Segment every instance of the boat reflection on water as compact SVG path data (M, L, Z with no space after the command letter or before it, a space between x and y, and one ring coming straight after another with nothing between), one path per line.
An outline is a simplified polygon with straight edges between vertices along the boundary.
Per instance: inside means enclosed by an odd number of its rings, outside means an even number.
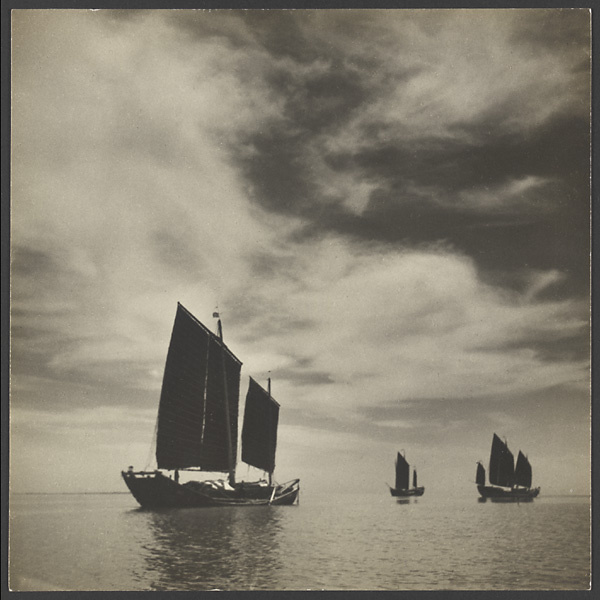
M153 581L149 589L156 590L224 590L268 588L271 581L275 585L277 571L281 566L280 538L281 534L281 507L258 506L253 508L243 507L207 508L202 510L186 509L145 512L151 536L148 543L143 544L147 573L154 573Z
M410 498L406 497L408 498L397 498L396 501L397 504L409 504L413 503L416 504L418 503L418 499L413 497L414 498Z

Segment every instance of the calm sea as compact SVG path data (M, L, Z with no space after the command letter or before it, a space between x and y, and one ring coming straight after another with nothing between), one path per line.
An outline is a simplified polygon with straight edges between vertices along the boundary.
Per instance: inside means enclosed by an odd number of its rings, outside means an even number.
M244 507L142 511L128 494L68 495L13 495L10 503L10 587L14 590L414 590L553 590L588 589L590 578L590 511L588 498L545 497L528 504L479 503L476 498L448 499L427 495L402 505L384 493L377 495L342 495L334 497L301 495L299 505L290 507Z

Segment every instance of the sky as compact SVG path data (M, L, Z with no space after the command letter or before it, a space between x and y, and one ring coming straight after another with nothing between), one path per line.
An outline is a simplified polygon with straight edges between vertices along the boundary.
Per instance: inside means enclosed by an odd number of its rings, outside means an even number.
M404 451L427 493L475 496L475 461L487 463L494 431L530 457L534 484L548 494L589 494L590 462L590 15L587 9L393 10L17 10L12 13L11 325L10 481L13 492L125 491L120 469L150 467L162 374L178 301L214 331L213 311L220 311L226 344L242 361L241 401L250 375L265 386L268 377L281 408L275 478L281 482L300 476L303 494L366 491L387 495L385 484L393 482L395 452ZM252 474L240 463L238 478Z

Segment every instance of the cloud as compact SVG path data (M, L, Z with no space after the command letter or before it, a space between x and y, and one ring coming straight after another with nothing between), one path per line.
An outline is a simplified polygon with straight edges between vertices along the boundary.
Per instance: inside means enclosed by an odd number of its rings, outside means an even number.
M348 409L356 402L384 403L389 401L432 396L450 398L521 391L558 382L585 382L587 362L547 361L532 347L500 348L509 341L535 339L535 332L552 332L551 336L578 335L586 326L586 320L574 316L574 306L569 303L526 302L523 298L480 283L471 262L460 257L442 253L356 254L343 245L324 243L320 247L321 257L305 257L312 264L328 265L317 279L313 268L310 285L288 297L289 312L312 320L312 326L301 332L281 332L275 342L282 353L288 353L292 363L300 357L311 356L311 363L298 368L310 370L313 363L328 374L332 383L315 387L315 404L320 404L318 397L327 397L327 407L344 406ZM277 299L286 298L283 294L276 294ZM302 392L303 403L307 401L306 394Z
M137 443L152 435L148 414L155 410L177 300L206 323L218 304L228 345L244 361L244 376L274 377L274 394L282 404L282 424L320 445L329 431L341 446L365 436L392 435L390 423L428 426L426 418L395 413L381 417L382 406L408 410L414 401L452 406L461 400L526 397L554 386L584 398L589 380L588 241L588 41L580 12L465 11L66 11L15 11L13 18L13 68L11 386L16 448L26 448L24 421L39 421L46 432L64 422L80 433L100 422L98 435L116 423L111 442L135 429ZM39 432L35 453L57 442ZM540 38L535 26L543 16L549 37ZM18 461L22 469L34 458L32 449Z
M377 86L380 98L358 113L350 127L343 129L349 137L345 147L359 148L385 139L404 138L417 143L437 138L466 138L469 130L462 125L485 123L489 127L520 131L539 126L558 112L569 110L572 106L586 110L580 102L580 92L587 86L585 72L578 67L584 64L589 47L575 44L565 47L565 40L558 40L554 48L545 44L543 52L530 44L524 31L535 27L541 15L533 11L526 15L512 11L496 11L492 20L482 11L464 10L449 14L432 11L418 11L401 18L389 20L382 42L375 47L369 46L370 56L378 60L378 70L373 70L367 75L389 84ZM391 14L377 10L375 21L381 29ZM554 13L555 25L564 26L563 14ZM362 136L374 125L378 136ZM360 43L353 42L353 49L360 48ZM585 18L583 14L572 19Z
M412 428L416 426L416 424L405 420L392 420L388 421L384 421L376 422L373 424L379 427L383 427L397 429L408 429Z
M528 212L532 210L532 205L537 196L532 193L541 189L552 182L543 178L534 176L525 176L520 178L507 181L491 189L487 186L464 191L459 194L460 199L468 206L475 209L479 208L489 213L490 210ZM537 201L533 207L538 208L541 202Z

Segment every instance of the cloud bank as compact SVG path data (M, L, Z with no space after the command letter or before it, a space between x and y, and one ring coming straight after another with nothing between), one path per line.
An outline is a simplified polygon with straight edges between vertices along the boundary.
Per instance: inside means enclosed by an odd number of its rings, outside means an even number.
M13 96L11 380L13 422L38 421L47 433L60 421L83 433L91 425L84 415L100 415L119 431L135 429L136 457L153 430L148 412L156 409L169 336L177 300L206 322L217 305L223 316L227 343L244 362L244 376L273 377L275 394L282 404L282 425L303 448L301 437L356 435L393 451L399 432L435 430L430 406L456 413L456 423L466 428L462 402L471 401L474 421L505 426L506 434L526 435L534 404L559 395L584 407L589 392L589 13L575 10L475 11L33 11L13 12ZM18 457L30 434L40 454L60 443L16 424L12 431L20 472L36 459ZM589 433L589 416L577 409L559 448ZM492 417L513 412L518 398L529 407L517 422ZM587 457L580 454L578 485L585 486ZM441 445L457 447L450 421ZM134 452L124 438L118 457ZM490 430L474 438L487 448Z

